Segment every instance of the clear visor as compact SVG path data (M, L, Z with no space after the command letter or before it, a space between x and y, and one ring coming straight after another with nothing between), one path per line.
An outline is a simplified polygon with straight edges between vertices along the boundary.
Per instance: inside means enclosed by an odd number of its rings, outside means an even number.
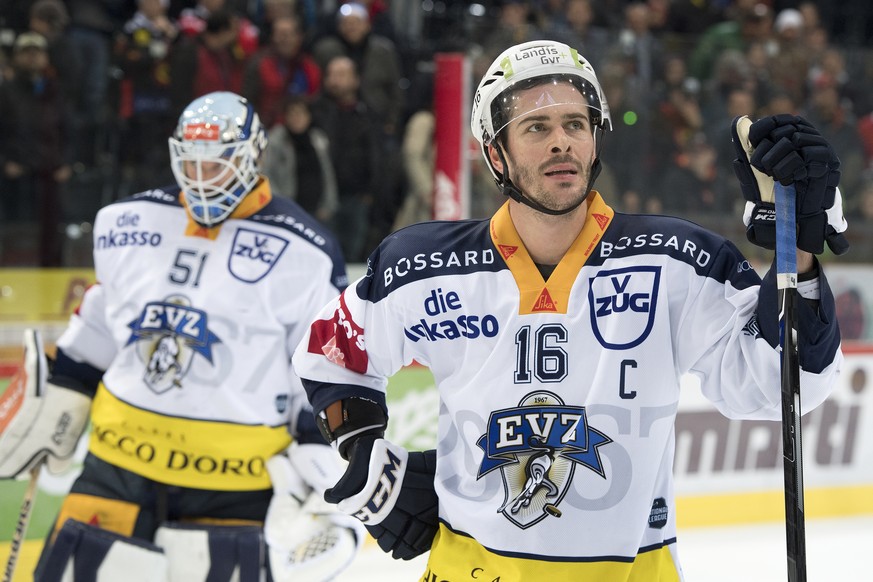
M491 110L495 137L509 125L535 113L557 106L573 106L588 110L592 127L601 124L604 116L597 90L592 84L578 77L556 76L552 77L539 77L521 81L509 87L492 101ZM485 143L492 143L493 138Z

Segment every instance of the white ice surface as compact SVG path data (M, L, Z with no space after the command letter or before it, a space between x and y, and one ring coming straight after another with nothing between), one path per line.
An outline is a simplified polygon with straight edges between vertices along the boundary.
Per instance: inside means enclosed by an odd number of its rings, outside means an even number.
M683 529L678 534L678 546L686 582L777 582L787 580L784 525L778 524ZM807 582L873 582L873 566L870 559L873 552L873 515L847 518L808 520L806 524L807 552ZM420 579L426 567L426 555L407 562L393 560L373 543L367 543L353 565L337 578L337 582L414 582Z

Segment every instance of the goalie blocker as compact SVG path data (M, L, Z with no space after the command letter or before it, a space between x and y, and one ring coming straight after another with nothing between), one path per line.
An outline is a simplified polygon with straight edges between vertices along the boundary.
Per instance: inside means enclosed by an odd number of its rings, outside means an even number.
M338 479L342 472L333 450L324 444L300 444L295 441L284 454L273 456L266 463L274 491L264 524L264 536L267 547L273 582L291 582L299 580L330 580L350 564L363 544L364 529L358 521L338 511L323 500L324 490Z
M87 424L91 398L85 394L85 390L74 381L63 378L48 379L49 367L39 332L29 328L24 334L24 361L0 399L0 478L11 478L25 474L33 467L44 460L52 473L60 473L68 466L79 439Z
M360 520L382 549L397 559L409 560L429 551L438 528L438 500L434 486L436 466L436 451L411 452L382 438L387 424L387 418L383 407L375 402L359 398L348 398L330 405L318 415L318 424L325 438L336 447L349 464L343 476L324 496L326 501L337 505L339 510Z

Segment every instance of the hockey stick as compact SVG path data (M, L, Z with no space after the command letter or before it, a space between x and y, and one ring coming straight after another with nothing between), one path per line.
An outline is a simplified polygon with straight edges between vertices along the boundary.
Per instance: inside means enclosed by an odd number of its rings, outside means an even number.
M797 291L796 234L796 197L794 185L784 186L777 181L775 185L777 286L779 294L780 312L781 384L783 458L788 576L788 582L806 582L806 558L801 426L800 383L800 373L797 349L796 311Z
M13 577L21 547L25 537L36 495L38 479L43 461L39 461L30 471L30 478L24 496L15 530L10 545L10 551L4 573L3 582L12 582Z

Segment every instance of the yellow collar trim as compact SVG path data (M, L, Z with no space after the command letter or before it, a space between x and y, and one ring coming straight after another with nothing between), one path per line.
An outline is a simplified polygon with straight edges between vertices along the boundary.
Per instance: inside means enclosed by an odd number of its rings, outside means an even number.
M269 182L266 178L262 178L252 191L244 197L240 204L234 209L228 218L242 219L251 216L266 206L273 199ZM188 220L185 230L185 235L205 238L211 240L216 240L223 223L210 227L203 226L192 219L184 196L180 194L180 201L185 208L188 215Z
M508 202L499 209L491 219L490 228L492 241L513 275L519 291L519 315L544 312L567 313L571 289L578 274L614 217L614 210L606 204L598 192L592 191L587 198L587 218L580 233L546 282L535 265L519 236L511 219Z

